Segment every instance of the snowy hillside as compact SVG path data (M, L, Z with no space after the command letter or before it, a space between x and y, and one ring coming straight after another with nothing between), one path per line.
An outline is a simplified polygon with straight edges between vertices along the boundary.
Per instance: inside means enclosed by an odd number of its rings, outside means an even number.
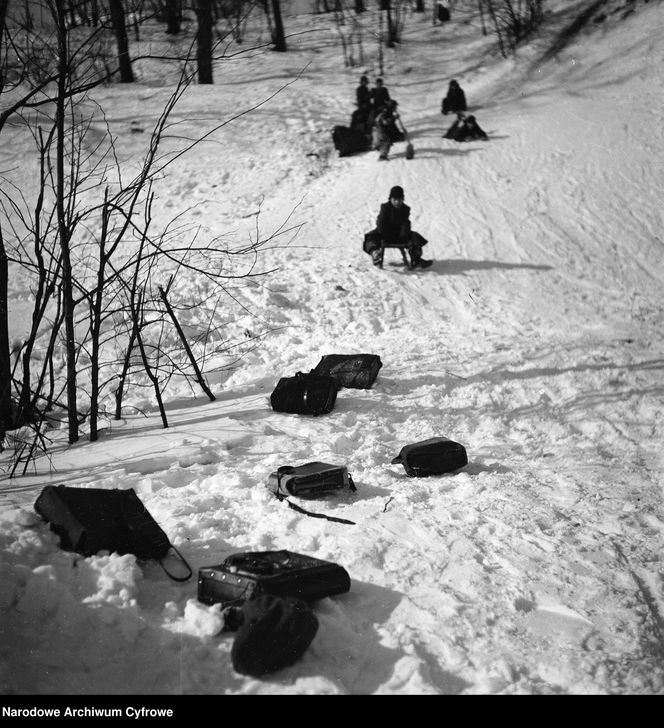
M383 76L415 145L415 159L406 160L404 143L395 144L388 163L377 162L377 151L339 159L331 144L331 127L348 123L360 74L379 75L375 51L367 41L368 65L344 69L341 48L327 16L286 17L287 32L316 31L292 36L289 53L254 52L220 64L213 86L192 86L174 112L182 135L201 134L243 108L274 98L215 133L176 164L158 190L157 213L164 223L181 212L213 233L243 241L251 234L294 228L259 255L258 268L275 272L242 282L215 315L228 340L246 340L247 354L233 368L223 355L207 362L214 403L184 385L170 392L165 430L148 395L129 403L149 413L107 423L98 443L59 444L28 477L0 481L0 693L5 695L186 694L664 694L664 611L664 387L664 224L661 201L664 184L664 46L661 2L589 26L553 55L546 52L588 4L561 2L539 39L509 60L500 59L474 10L456 9L450 24L432 26L430 17L409 17L402 46L386 51ZM351 591L315 603L320 630L301 661L260 681L234 673L230 659L232 634L220 633L220 610L197 602L195 578L182 585L168 579L156 564L114 554L83 559L65 551L32 510L45 484L134 489L196 571L238 551L285 549L340 563L351 574ZM333 412L316 418L273 412L268 398L279 378L312 368L325 353L378 353L384 365L372 390L341 389ZM305 517L277 501L264 485L277 466L315 460L347 465L358 489L305 506L355 523L349 525ZM387 251L384 270L377 270L360 247L392 185L403 185L414 228L427 238L428 271L406 271L396 251ZM103 87L97 94L129 166L171 90L144 69L136 85ZM446 436L465 445L470 463L456 473L415 480L390 461L405 444L435 436ZM449 79L458 78L489 141L460 144L441 138L452 120L439 111ZM20 337L30 296L16 278L11 305L13 336ZM11 168L27 145L18 128L0 153L3 169ZM206 280L181 276L174 291L206 290Z

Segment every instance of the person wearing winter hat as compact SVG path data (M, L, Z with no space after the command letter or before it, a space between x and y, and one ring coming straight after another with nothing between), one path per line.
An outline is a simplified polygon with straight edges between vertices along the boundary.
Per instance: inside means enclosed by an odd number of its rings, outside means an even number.
M441 112L444 116L450 113L466 112L467 108L467 104L465 94L463 90L455 79L452 79L449 83L448 91L441 104Z
M403 188L397 185L390 189L388 201L381 204L376 224L376 228L365 236L365 250L371 254L374 265L382 266L384 245L402 245L410 251L411 268L427 268L431 266L433 261L422 259L422 248L428 241L421 235L411 229L410 216L410 207L404 203L405 194Z
M400 138L399 131L396 125L397 120L399 116L396 110L399 103L394 100L388 100L380 112L375 119L372 135L373 148L380 152L378 160L388 160L389 151L394 141Z

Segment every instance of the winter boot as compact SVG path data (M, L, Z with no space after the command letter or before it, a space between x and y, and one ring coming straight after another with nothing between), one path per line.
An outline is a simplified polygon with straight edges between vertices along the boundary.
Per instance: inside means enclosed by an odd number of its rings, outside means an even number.
M420 268L424 269L430 267L434 261L421 258L413 259L411 266L412 269Z
M380 249L374 249L371 254L373 264L378 267L382 268L383 262L383 251Z

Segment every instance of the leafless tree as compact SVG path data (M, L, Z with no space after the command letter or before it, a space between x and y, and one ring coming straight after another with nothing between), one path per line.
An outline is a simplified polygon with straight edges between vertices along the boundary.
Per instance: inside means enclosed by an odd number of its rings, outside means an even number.
M229 122L254 109L245 109L199 136L164 148L163 140L169 135L173 110L195 77L190 63L183 63L181 74L146 143L146 152L134 177L127 180L102 108L95 104L89 93L105 77L86 61L77 66L86 55L69 43L64 2L53 0L58 22L56 63L39 69L44 81L32 85L0 114L0 136L9 118L20 118L34 139L37 184L35 197L30 199L6 176L0 189L0 362L11 390L0 390L0 427L14 430L15 457L11 472L26 466L48 445L45 429L49 411L60 410L66 414L69 441L76 442L82 421L88 420L90 440L97 439L99 416L109 408L106 400L115 396L115 417L121 417L124 395L130 387L151 387L165 427L168 423L162 395L175 373L211 394L201 365L216 329L211 322L196 340L187 340L178 321L178 309L210 307L210 321L224 296L233 297L228 286L234 280L269 274L257 265L260 249L295 229L287 226L233 248L180 224L177 218L163 230L155 229L152 213L154 184L163 178L174 161ZM12 362L7 329L7 283L9 266L18 266L30 280L35 303L30 330ZM182 292L171 290L174 271L190 271L209 282L208 301L184 300ZM15 434L18 425L27 425L31 435ZM219 352L236 345L221 341ZM107 130L99 137L99 124ZM97 140L90 138L93 125ZM190 232L190 243L182 242Z

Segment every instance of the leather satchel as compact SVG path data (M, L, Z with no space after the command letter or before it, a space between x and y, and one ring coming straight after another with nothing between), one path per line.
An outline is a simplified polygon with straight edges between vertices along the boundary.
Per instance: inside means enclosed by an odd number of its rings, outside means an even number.
M169 577L177 581L187 581L192 575L191 567L171 543L168 537L150 514L133 489L106 489L59 486L45 486L34 504L35 511L50 524L50 529L59 536L61 548L87 556L103 551L115 552L121 555L131 553L141 560L156 559ZM162 562L172 548L189 572L185 577L176 577L167 570Z

